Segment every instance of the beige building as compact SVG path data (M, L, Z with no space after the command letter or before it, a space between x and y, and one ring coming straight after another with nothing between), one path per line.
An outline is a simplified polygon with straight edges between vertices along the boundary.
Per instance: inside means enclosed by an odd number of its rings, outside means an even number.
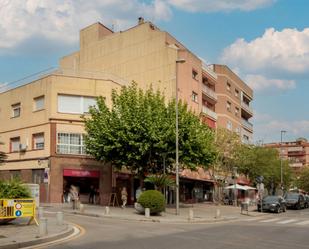
M106 97L109 105L112 89L118 89L122 86L134 81L144 90L151 85L165 94L167 100L176 97L176 81L178 85L179 98L187 103L190 109L200 116L202 121L213 128L220 126L241 133L247 142L252 136L252 126L248 120L253 115L249 104L252 99L252 91L238 76L225 66L217 65L210 67L204 64L200 58L191 52L168 33L160 30L151 23L140 19L138 25L122 32L115 33L100 23L96 23L80 31L80 50L61 59L59 69L37 80L0 94L0 140L6 144L2 150L8 154L8 160L0 169L0 178L19 176L26 181L41 184L41 193L44 201L60 202L69 185L74 184L80 186L82 194L87 192L92 185L100 190L101 203L107 203L113 186L126 186L129 190L129 200L133 200L134 188L131 176L120 173L116 174L112 182L111 169L104 167L85 154L83 142L84 127L80 115L86 113L89 106L94 104L94 97L101 95ZM187 193L186 199L192 199L193 188L201 198L211 191L211 182L207 174L200 174L197 184L192 177L183 175L187 182L183 187L183 191ZM226 103L230 103L229 109Z

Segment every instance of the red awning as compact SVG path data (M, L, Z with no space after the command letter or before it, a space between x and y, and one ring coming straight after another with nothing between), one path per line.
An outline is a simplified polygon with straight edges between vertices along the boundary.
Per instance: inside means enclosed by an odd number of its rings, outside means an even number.
M100 176L100 171L88 170L84 170L68 169L64 169L63 172L63 176L78 177L82 177L99 178Z

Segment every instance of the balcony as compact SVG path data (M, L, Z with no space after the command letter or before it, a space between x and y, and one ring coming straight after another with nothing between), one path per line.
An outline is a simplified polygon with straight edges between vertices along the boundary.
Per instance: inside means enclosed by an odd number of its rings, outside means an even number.
M212 99L216 101L217 101L217 94L210 88L203 84L202 91L203 89L203 93Z
M299 168L303 166L303 163L297 162L292 163L288 164L291 166L289 167L298 168Z
M242 110L243 109L252 116L253 114L253 110L248 104L243 101L241 103Z
M253 131L253 124L248 121L244 119L242 119L242 125L246 128L251 131Z
M217 120L217 114L213 111L209 109L209 108L204 105L202 107L202 112L211 118L215 120Z
M217 75L212 68L204 63L202 63L202 70L206 72L207 74L211 76L215 79L219 78L218 77Z

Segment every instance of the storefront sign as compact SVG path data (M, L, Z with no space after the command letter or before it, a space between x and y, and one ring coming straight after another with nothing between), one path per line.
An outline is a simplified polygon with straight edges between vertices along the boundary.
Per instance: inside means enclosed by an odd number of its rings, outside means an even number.
M86 177L99 178L100 176L100 171L86 170L82 170L68 169L64 169L63 174L63 176L78 177Z

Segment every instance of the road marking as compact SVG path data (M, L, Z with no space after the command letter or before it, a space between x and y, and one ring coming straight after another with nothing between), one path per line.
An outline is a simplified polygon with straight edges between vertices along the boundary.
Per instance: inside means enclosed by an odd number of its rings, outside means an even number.
M307 221L303 221L301 222L295 224L297 225L305 225L309 224L309 220L305 220Z
M290 220L286 220L278 222L276 223L278 224L286 224L291 223L297 221L294 219L288 219Z
M258 222L269 223L267 222L272 222L280 220L279 218L272 218L274 219L263 220Z

